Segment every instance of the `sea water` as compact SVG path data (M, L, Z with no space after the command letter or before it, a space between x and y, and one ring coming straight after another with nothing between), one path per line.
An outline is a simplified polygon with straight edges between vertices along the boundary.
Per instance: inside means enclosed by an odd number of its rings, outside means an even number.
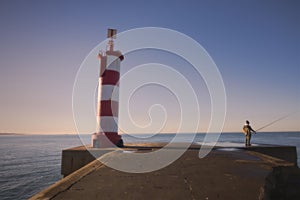
M17 199L26 199L62 178L60 174L61 158L61 153L62 149L79 146L90 141L90 135L61 135L0 135L0 142L0 200ZM291 145L297 147L298 161L298 166L300 166L300 132L277 132L273 133L260 133L253 135L252 144L266 144ZM122 136L125 143L132 142L171 142L177 134L157 134L153 136L149 134L137 135L125 135ZM218 145L233 146L243 146L245 136L241 133L222 133L218 139ZM178 136L180 141L185 142L190 141L193 134L181 134ZM206 134L197 134L195 138L192 138L196 142L202 143Z

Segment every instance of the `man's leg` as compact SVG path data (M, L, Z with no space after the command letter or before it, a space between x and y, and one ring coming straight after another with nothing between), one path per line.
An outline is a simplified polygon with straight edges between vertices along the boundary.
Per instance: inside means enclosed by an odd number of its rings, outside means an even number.
M246 137L246 146L250 146L250 134L247 134Z
M249 140L248 138L249 144L250 147L251 145L251 132L249 135Z

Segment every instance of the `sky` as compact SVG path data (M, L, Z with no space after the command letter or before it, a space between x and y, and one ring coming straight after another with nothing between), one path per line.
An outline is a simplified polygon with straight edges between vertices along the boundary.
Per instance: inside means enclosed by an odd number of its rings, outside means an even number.
M246 119L250 120L254 128L259 128L283 116L296 111L296 113L262 131L300 131L300 22L300 1L268 1L264 0L254 1L127 1L30 1L0 0L0 6L0 110L0 133L77 133L72 111L72 92L76 76L81 64L91 50L106 38L107 28L116 28L119 33L135 28L150 27L159 27L171 29L182 33L192 38L204 47L216 64L222 76L226 91L227 103L227 111L223 132L239 132ZM199 132L206 132L210 119L210 106L209 94L201 76L195 75L192 67L183 60L166 52L149 50L128 53L121 65L121 76L137 65L148 63L160 63L167 64L185 76L190 82L195 91L201 112ZM153 84L135 92L130 105L132 119L142 127L149 123L148 109L155 104L163 104L167 112L167 124L160 132L176 132L180 118L176 98L166 89ZM142 129L133 127L122 106L120 105L119 124L123 132L134 133L151 133L161 121L161 111L155 112L153 125ZM86 133L93 132L93 127L87 124ZM120 98L122 101L122 82L120 88ZM190 119L185 119L182 123L188 124ZM192 131L187 128L182 132Z

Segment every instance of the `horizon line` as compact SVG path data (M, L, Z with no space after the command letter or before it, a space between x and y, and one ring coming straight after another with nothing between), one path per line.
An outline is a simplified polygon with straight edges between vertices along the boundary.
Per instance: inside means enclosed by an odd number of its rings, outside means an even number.
M54 133L23 133L19 132L19 133L12 132L6 133L4 132L0 132L0 136L9 135L90 135L88 134L92 135L92 133ZM176 133L172 132L164 132L160 133L154 133L156 134L150 133L118 133L121 135L134 135L149 134L153 135L160 134L216 134L213 132L198 132L194 133L190 132L180 132ZM294 130L290 131L262 131L257 133L279 133L281 132L300 133L300 130ZM225 132L221 132L221 134L236 133L244 133L241 131L223 131Z

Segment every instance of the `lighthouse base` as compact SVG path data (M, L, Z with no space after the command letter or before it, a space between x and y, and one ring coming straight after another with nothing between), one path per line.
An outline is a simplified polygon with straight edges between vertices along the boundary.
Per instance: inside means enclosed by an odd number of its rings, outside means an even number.
M123 141L121 138L121 136L116 133L93 133L92 136L91 143L93 148L100 148L115 147L115 146L119 147L123 147Z

